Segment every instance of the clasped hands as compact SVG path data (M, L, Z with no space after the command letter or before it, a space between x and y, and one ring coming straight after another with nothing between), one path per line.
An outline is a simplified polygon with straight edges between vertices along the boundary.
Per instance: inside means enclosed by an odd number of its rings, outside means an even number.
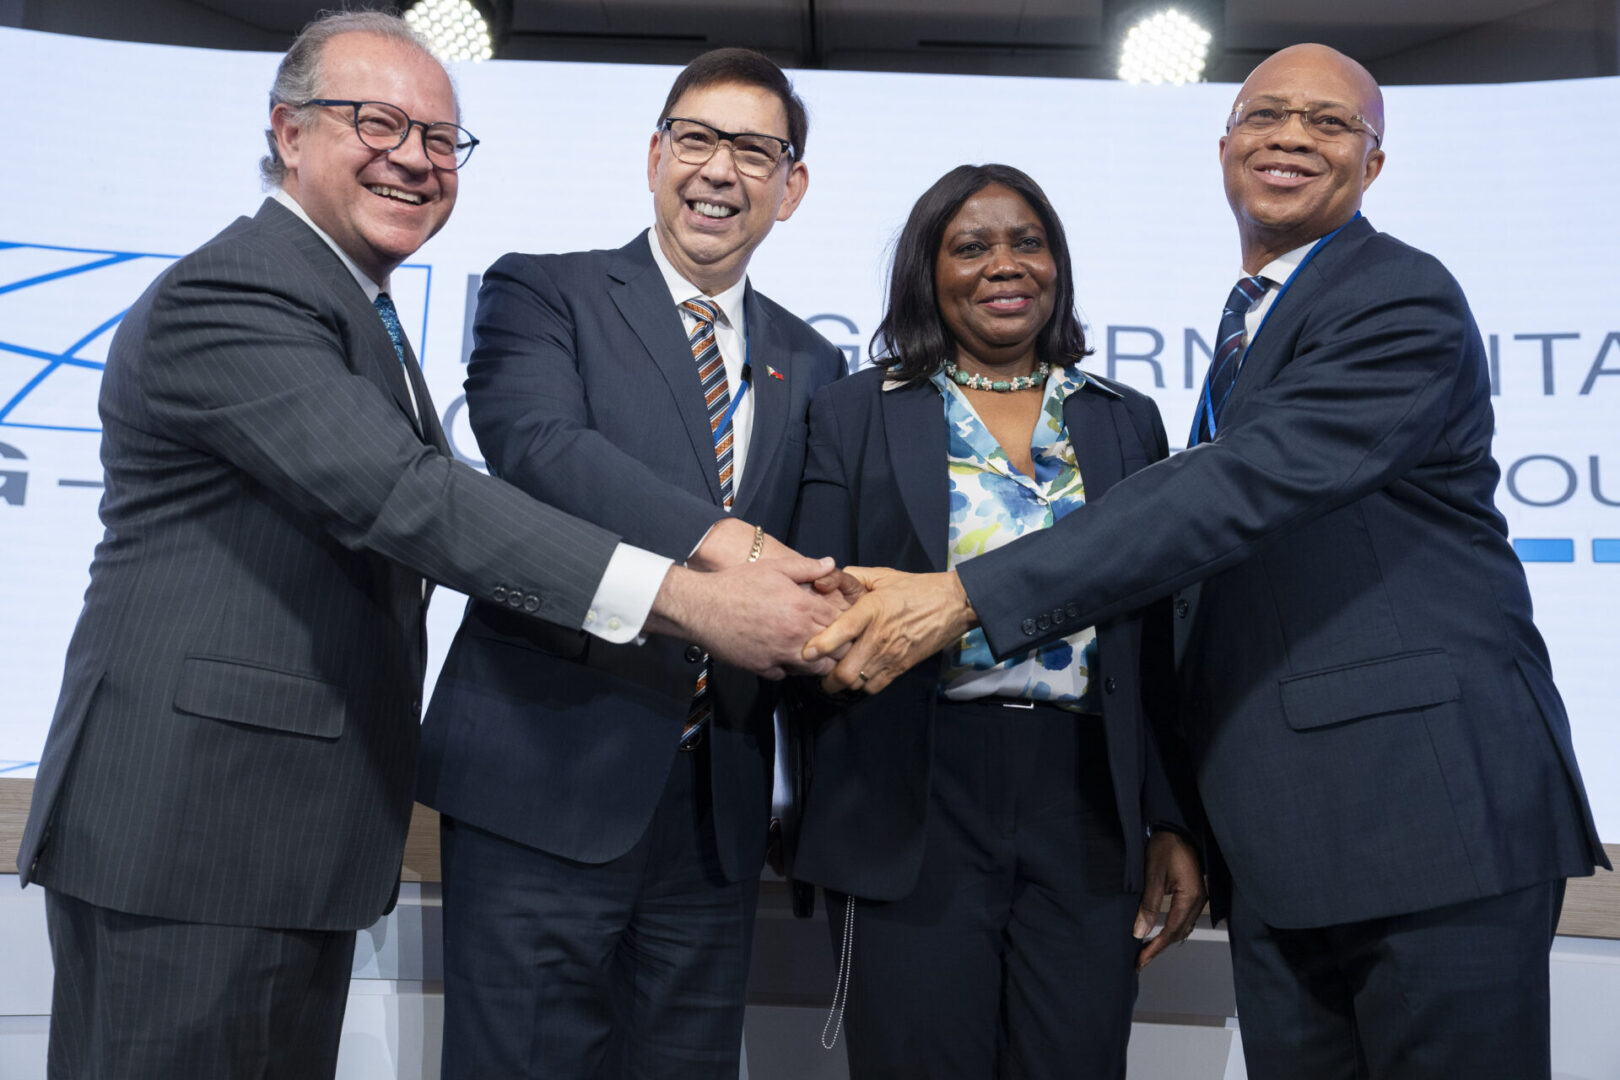
M686 565L670 570L646 629L698 640L717 658L773 679L789 674L820 675L827 691L880 691L911 666L962 635L977 622L955 574L908 574L892 570L834 566L833 559L808 559L769 535L753 559L755 529L744 521L729 518L715 524Z

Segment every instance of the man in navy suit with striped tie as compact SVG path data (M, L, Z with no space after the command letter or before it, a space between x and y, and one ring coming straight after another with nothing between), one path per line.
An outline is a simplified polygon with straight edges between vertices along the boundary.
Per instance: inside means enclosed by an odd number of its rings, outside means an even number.
M43 884L56 975L48 1060L51 1078L317 1080L334 1074L356 932L392 908L411 809L425 649L423 614L432 580L466 591L514 619L624 642L643 629L680 635L753 670L776 674L834 607L800 586L827 571L813 560L752 564L697 574L452 461L431 399L387 293L388 276L447 221L473 140L464 129L446 71L397 17L355 12L312 23L283 60L270 98L270 153L262 165L275 197L168 270L127 313L111 347L101 390L106 536L97 548L18 859L23 881Z
M1529 588L1492 498L1497 484L1489 376L1482 341L1459 285L1437 260L1373 229L1359 206L1384 165L1382 93L1362 66L1322 45L1285 48L1258 66L1239 92L1219 145L1226 192L1238 224L1243 274L1227 305L1187 451L1136 473L1051 528L931 578L865 574L876 589L811 648L824 654L865 629L832 680L879 690L900 670L977 622L1000 657L1199 582L1177 598L1185 729L1209 826L1212 897L1229 922L1238 1011L1249 1076L1266 1080L1456 1077L1543 1080L1550 1074L1548 954L1567 879L1608 864L1594 827L1545 645L1532 621Z
M444 1077L623 1077L696 1080L736 1075L757 888L766 846L772 786L774 688L690 642L660 641L636 650L514 620L498 604L471 602L426 715L419 798L442 811L446 1005ZM806 408L815 390L842 372L841 354L809 327L750 285L748 260L775 223L789 219L807 190L805 109L777 65L751 50L721 49L700 56L677 77L649 138L648 167L654 226L617 250L503 257L484 275L467 384L468 414L491 473L666 557L716 568L783 551L804 463Z

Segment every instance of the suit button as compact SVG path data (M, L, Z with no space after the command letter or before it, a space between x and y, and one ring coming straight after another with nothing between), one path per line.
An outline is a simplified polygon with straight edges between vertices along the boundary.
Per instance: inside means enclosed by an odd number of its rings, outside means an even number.
M1050 616L1043 613L1035 619L1038 630L1043 632L1047 630L1051 627L1052 623Z
M411 707L413 714L420 715L422 704L420 697L412 698Z
M1175 609L1176 615L1180 618L1185 618L1189 614L1190 608L1189 602L1185 599L1178 599L1175 604Z
M1104 689L1105 693L1111 694L1116 691L1116 680L1112 677L1107 677L1104 681Z
M492 592L492 599L497 603L502 602L506 599L507 589L501 585L497 585Z
M1066 614L1063 608L1055 608L1051 614L1051 620L1054 625L1058 625L1064 622L1066 618Z
M1025 619L1021 625L1022 632L1027 636L1034 636L1037 631L1036 621L1033 619Z
M1077 603L1070 602L1065 607L1068 617L1072 619L1078 619L1080 616L1080 609Z
M703 650L698 644L690 644L685 648L684 655L686 661L693 663L699 662L702 658L703 654Z
M515 609L521 607L524 601L524 595L521 591L514 589L509 592L507 598L507 604Z
M536 595L530 594L524 599L523 606L524 610L531 613L536 612L540 605L539 599Z

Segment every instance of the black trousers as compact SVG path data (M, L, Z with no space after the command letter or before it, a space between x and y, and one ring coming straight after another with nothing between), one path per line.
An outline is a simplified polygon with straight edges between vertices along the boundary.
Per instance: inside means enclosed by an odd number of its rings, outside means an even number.
M708 1080L737 1076L759 876L728 883L720 872L711 817L706 750L678 754L652 823L630 852L605 864L584 864L554 856L446 817L440 820L444 889L445 1019L442 1066L443 1080L630 1078L653 1080Z
M1547 1080L1550 1074L1548 953L1562 906L1564 882L1559 880L1493 897L1426 911L1323 928L1283 929L1268 926L1234 889L1230 935L1239 1023L1250 1080L1439 1080Z
M185 923L119 912L47 890L46 911L55 971L48 1057L49 1080L318 1080L334 1076L355 946L354 931L298 931Z
M844 1026L852 1080L1035 1080L1116 1080L1125 1076L1126 1050L1137 986L1135 964L1139 946L1131 931L1140 896L1123 892L1123 842L1099 719L1042 705L1028 710L989 704L940 704L936 716L934 760L922 870L913 893L896 902L855 901ZM836 951L843 948L849 897L829 894L829 919Z

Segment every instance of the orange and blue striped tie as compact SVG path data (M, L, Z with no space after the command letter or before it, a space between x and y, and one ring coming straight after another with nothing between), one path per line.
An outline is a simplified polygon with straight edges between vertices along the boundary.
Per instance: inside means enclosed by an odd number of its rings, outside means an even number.
M726 415L731 401L725 369L716 338L715 324L719 311L716 305L700 297L682 302L681 307L695 317L695 324L689 336L689 345L696 362L714 444L723 505L728 509L733 505L733 426ZM706 652L702 659L689 714L680 739L680 750L692 750L701 744L713 710L708 684L710 660ZM725 431L718 430L725 421Z

